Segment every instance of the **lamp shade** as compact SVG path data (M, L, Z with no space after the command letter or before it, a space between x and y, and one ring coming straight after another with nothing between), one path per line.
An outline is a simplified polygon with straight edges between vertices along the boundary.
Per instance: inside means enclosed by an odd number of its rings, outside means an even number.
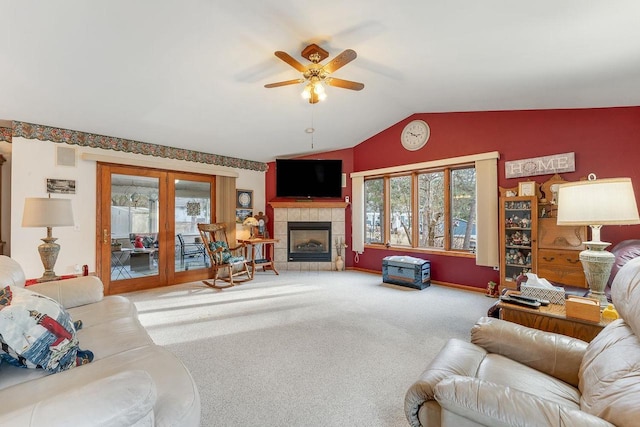
M640 220L631 178L614 178L595 180L581 181L562 184L558 186L558 202L557 225L623 225L640 224Z
M74 226L72 204L70 199L52 198L26 198L25 201L22 225L24 227L47 227Z
M249 216L243 221L243 225L248 226L257 226L259 225L259 221L254 217Z

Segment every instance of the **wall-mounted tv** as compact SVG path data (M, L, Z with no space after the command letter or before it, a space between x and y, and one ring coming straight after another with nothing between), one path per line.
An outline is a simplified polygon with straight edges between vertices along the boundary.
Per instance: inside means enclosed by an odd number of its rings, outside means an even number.
M318 198L322 197L341 198L342 194L342 160L335 160L331 159L325 160L295 159L276 159L276 197Z

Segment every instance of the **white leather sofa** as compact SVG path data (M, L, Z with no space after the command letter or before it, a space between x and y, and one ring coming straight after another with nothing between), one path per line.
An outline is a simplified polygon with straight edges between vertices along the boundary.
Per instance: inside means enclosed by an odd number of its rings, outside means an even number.
M92 351L95 357L91 363L51 375L40 369L27 369L0 362L0 425L5 426L154 426L200 426L200 397L193 378L181 361L168 351L154 343L139 321L135 305L122 296L103 296L103 283L96 277L88 276L33 285L26 288L55 299L71 313L73 320L81 320L84 326L77 332L80 348ZM25 286L25 275L20 265L9 257L0 256L0 286Z

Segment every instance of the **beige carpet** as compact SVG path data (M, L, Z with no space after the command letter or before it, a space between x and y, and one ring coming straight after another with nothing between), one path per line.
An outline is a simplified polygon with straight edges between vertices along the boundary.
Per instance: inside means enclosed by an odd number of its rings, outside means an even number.
M173 352L187 365L198 385L202 401L202 426L408 426L403 410L403 399L407 389L445 342L452 337L468 339L471 326L496 301L479 294L434 285L422 291L382 283L380 275L347 271L343 272L282 272L279 277L271 272L258 273L253 281L220 291L212 290L199 282L128 294L138 308L141 321L156 342Z

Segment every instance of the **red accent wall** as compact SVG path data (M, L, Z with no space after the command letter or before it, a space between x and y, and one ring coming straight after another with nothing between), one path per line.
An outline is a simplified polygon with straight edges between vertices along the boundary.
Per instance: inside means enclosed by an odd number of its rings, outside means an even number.
M549 179L551 174L515 179L505 179L504 163L509 161L569 152L575 152L576 172L561 175L568 180L577 180L593 172L600 178L631 177L636 194L640 196L640 107L622 107L617 108L446 113L428 113L412 115L350 149L317 154L312 158L343 159L344 173L388 167L493 151L499 151L499 186L516 187L519 181L532 179L540 183ZM489 268L476 266L473 259L447 256L427 255L431 263L433 280L484 288L489 280L498 281L498 273ZM400 144L400 134L404 126L413 119L423 119L430 125L431 135L426 147L414 152L405 151ZM404 252L367 248L355 264L352 251L346 251L346 266L380 271L382 258L388 255L398 255ZM625 239L640 238L640 226L605 226L602 230L602 240L615 244ZM267 174L266 193L267 201L275 196L275 176L272 163ZM351 237L350 221L351 210L347 211L347 242ZM351 196L350 179L343 195Z

